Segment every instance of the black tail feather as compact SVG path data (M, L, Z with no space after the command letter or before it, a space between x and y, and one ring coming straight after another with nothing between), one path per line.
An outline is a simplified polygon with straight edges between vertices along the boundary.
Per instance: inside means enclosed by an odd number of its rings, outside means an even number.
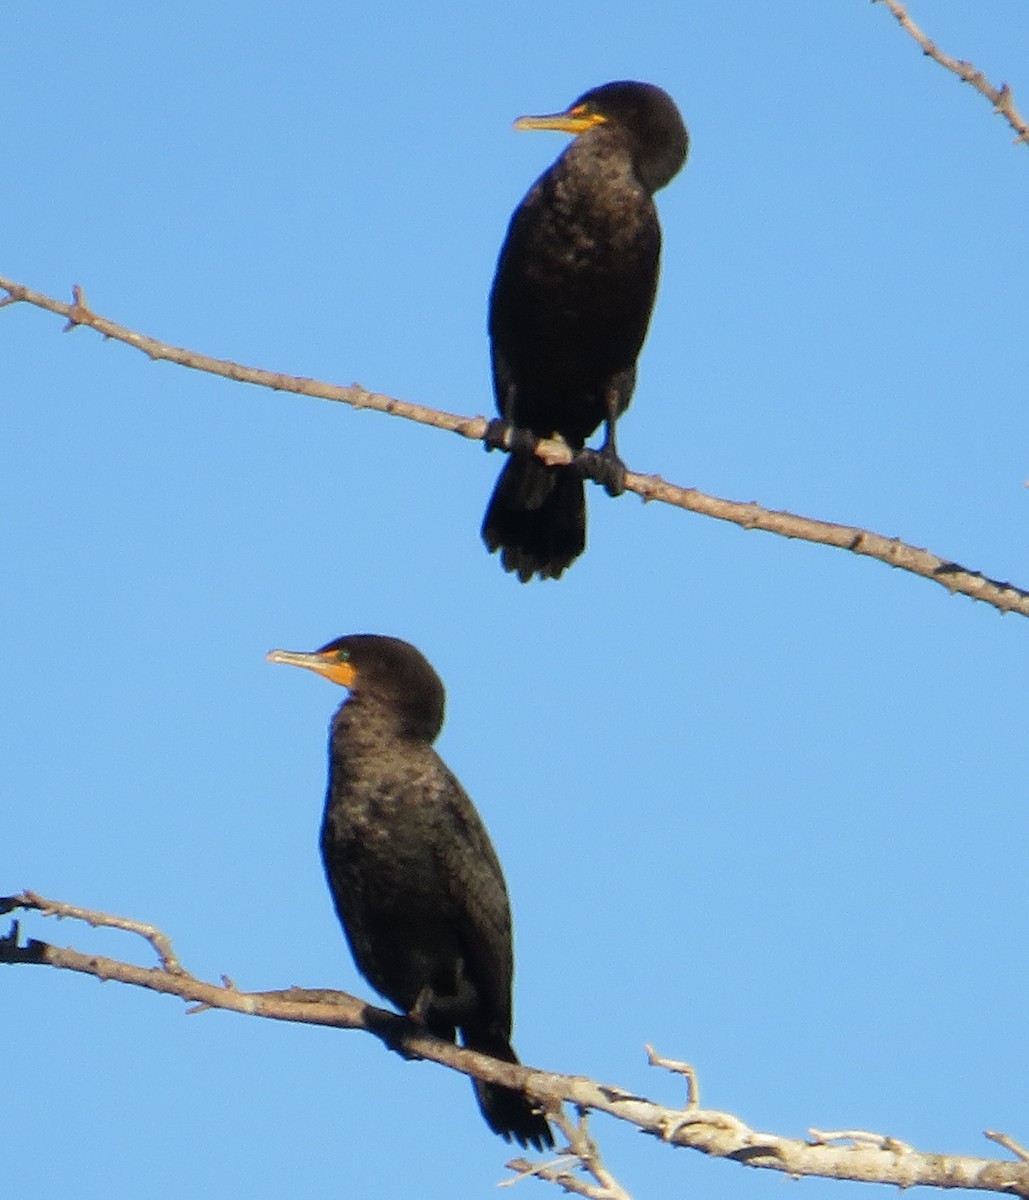
M482 536L490 552L501 550L501 563L505 570L516 573L523 583L535 576L556 579L586 548L586 508L584 488L581 476L574 467L547 467L538 458L512 453L500 474L483 522Z
M554 1146L553 1134L541 1109L522 1093L513 1089L473 1079L476 1097L483 1116L492 1131L508 1141L514 1141L523 1147L531 1146L539 1152ZM464 1030L461 1038L466 1047L506 1062L518 1063L517 1056L507 1040L498 1035Z

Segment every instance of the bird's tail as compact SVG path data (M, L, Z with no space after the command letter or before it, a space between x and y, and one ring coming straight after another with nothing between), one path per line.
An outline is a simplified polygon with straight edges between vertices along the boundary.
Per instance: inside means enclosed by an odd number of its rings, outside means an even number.
M509 1141L513 1140L523 1147L532 1146L539 1152L554 1146L553 1135L544 1115L522 1092L499 1085L472 1079L480 1111L492 1131ZM468 1048L506 1062L515 1063L519 1061L507 1038L499 1034L485 1031L462 1029L462 1042Z
M516 572L521 582L527 582L537 573L541 579L556 578L584 551L586 539L586 504L582 478L574 467L548 467L533 455L511 454L498 479L483 522L482 537L491 553L500 549L502 566L507 571Z

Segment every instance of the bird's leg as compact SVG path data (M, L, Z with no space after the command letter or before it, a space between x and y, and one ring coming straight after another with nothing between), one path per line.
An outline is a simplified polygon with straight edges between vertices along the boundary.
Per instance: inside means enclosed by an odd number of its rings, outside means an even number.
M601 482L610 496L617 497L625 491L625 479L627 471L616 450L615 435L616 417L609 416L605 424L606 432L604 442L599 452L600 457L605 464L604 469L607 475Z
M625 491L626 467L617 454L615 435L615 427L617 419L614 402L618 397L612 395L613 388L608 394L608 414L605 420L605 439L599 451L584 449L576 453L574 463L583 476L601 484L611 497L617 497Z
M431 986L427 985L422 988L417 997L414 1004L407 1014L410 1020L422 1026L428 1026L428 1015L433 1005L435 997Z

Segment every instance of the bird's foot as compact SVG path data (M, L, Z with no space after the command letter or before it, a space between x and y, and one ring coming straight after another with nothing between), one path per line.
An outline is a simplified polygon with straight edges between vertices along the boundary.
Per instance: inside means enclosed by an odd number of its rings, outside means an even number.
M488 421L486 431L482 439L487 452L505 448L508 431L511 427L507 422L500 418L495 418Z
M408 1047L407 1043L412 1034L412 1023L409 1016L396 1014L368 1005L365 1010L365 1018L368 1029L378 1037L392 1051L409 1061L419 1059L419 1055Z
M583 449L577 452L573 461L574 465L583 477L601 484L610 496L617 497L625 491L626 467L616 453L606 447L598 451Z
M531 431L515 426L499 417L488 421L486 431L482 439L487 452L499 449L505 449L515 453L533 454L539 439Z

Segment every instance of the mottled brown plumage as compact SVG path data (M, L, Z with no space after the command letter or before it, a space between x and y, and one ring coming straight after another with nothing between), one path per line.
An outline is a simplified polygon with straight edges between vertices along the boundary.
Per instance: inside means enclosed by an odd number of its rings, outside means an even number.
M322 858L335 906L359 969L376 990L439 1037L454 1041L459 1031L463 1045L508 1062L518 1062L511 1044L513 961L509 902L500 863L474 805L432 746L443 725L445 694L441 680L418 650L397 638L352 634L311 653L272 651L270 659L309 668L350 690L331 725L328 790L321 834ZM504 1138L541 1149L554 1143L545 1118L519 1091L474 1081L478 1102L489 1127Z
M646 335L658 282L661 232L652 196L681 170L688 151L688 134L673 100L661 89L645 83L615 82L585 92L565 113L520 119L517 127L564 130L578 136L532 188L513 215L500 255L490 298L489 327L496 403L503 420L542 437L560 436L577 452L602 421L606 427L600 477L612 495L623 489L624 471L615 447L615 424L630 402L636 378L636 361ZM586 547L586 507L581 473L575 466L548 468L530 454L514 451L501 472L483 522L482 535L490 552L500 549L502 565L525 582L534 577L557 578Z

